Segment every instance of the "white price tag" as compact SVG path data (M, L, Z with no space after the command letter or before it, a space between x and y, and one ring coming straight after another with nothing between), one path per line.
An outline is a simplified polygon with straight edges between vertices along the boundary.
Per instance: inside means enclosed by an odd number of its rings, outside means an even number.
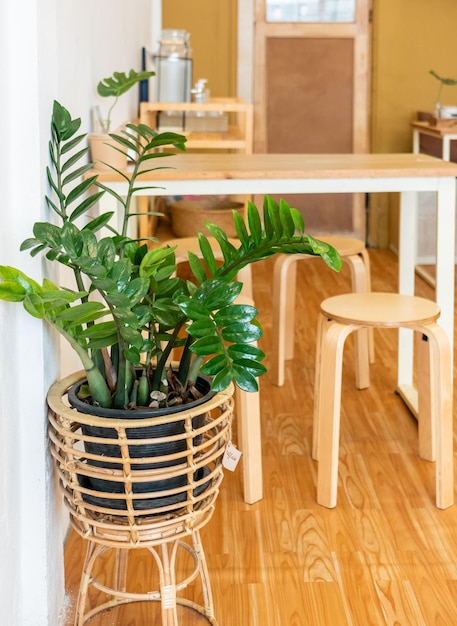
M242 454L241 450L240 452L231 442L227 446L222 461L223 466L230 471L234 471L237 465Z

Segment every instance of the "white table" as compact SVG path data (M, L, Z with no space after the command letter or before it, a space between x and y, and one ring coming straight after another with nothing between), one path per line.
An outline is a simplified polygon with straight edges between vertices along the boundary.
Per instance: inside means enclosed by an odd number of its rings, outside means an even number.
M161 169L145 175L143 184L156 187L144 189L144 194L149 196L166 195L231 195L309 193L350 193L399 192L401 196L399 235L399 292L405 294L414 294L414 283L417 235L417 192L437 192L437 226L436 299L442 310L440 319L453 347L454 318L455 178L457 174L457 164L418 154L392 154L286 155L264 154L241 155L237 154L194 154L188 153L167 159L168 169ZM413 383L413 337L410 331L401 329L399 339L398 368L398 391L413 412L417 411L417 395ZM100 181L111 187L121 196L126 193L126 184L118 174L108 172L99 175ZM112 209L113 198L105 193L102 210Z

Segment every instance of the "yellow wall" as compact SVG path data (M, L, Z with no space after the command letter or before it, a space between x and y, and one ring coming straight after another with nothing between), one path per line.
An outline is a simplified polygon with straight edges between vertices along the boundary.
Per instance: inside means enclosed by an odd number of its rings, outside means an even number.
M411 135L409 123L417 110L432 111L439 85L438 81L428 73L432 68L440 75L457 78L457 0L374 0L373 39L373 55L372 148L373 152L405 152L411 150ZM442 104L457 104L457 87L444 87Z
M409 124L418 110L433 111L439 84L428 72L432 69L444 77L457 78L457 0L373 0L373 48L371 148L373 152L381 153L394 152L410 152L412 148L412 137ZM371 242L382 247L388 245L397 246L398 196L373 196L370 223ZM457 105L457 87L444 87L442 94L442 104Z
M395 152L410 152L412 147L410 123L418 110L432 111L439 85L438 81L428 73L432 69L442 76L457 78L457 0L373 0L373 12L371 150L378 153ZM181 28L190 31L194 62L193 73L194 80L201 77L208 78L212 96L236 96L236 56L237 0L162 0L163 28ZM373 196L369 230L371 243L379 246L396 245L397 197L378 194ZM444 87L442 104L457 104L457 87Z
M190 40L193 51L193 79L207 78L212 97L236 97L237 35L237 0L162 0L162 20L163 28L171 28L184 29L190 33Z

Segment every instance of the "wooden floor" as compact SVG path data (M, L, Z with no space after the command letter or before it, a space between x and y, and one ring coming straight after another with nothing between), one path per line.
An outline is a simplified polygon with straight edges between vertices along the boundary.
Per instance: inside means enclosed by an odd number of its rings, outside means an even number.
M267 374L261 381L261 394L265 498L251 507L242 502L241 471L226 474L214 517L201 533L209 564L218 626L359 626L378 625L451 626L457 624L457 505L443 512L435 508L435 465L418 459L417 424L395 392L396 374L396 330L375 331L376 362L372 367L372 384L369 390L355 391L351 338L348 339L344 367L338 505L331 511L315 504L316 466L310 455L311 442L316 312L323 297L350 290L347 267L337 276L314 259L299 262L299 316L296 327L296 358L286 366L286 384L281 388L273 387ZM108 612L92 621L93 626L160 626L157 607L142 603ZM262 348L270 353L272 260L255 267L255 299L265 331ZM71 533L66 550L68 597L67 626L72 625L72 613L82 565L83 541ZM396 257L388 251L371 251L373 290L392 291L397 287ZM143 553L136 558L137 583L140 587L150 567ZM194 626L207 623L193 613L183 615L182 626ZM418 295L433 297L431 289L418 277Z

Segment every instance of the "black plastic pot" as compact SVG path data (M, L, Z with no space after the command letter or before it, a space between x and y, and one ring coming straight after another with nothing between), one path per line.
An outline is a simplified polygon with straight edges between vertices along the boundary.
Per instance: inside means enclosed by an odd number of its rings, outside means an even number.
M168 408L131 410L125 409L108 409L94 406L78 397L79 388L88 381L82 380L68 390L68 398L71 405L80 412L98 417L127 420L132 420L157 418L190 410L204 403L215 395L210 389L210 380L201 376L197 381L197 389L204 395L200 399L186 404ZM150 493L182 488L179 493L155 498L134 499L134 509L141 510L156 508L174 504L186 499L185 488L188 484L187 473L175 477L133 484L133 493ZM140 459L171 455L184 452L187 446L185 439L174 441L166 441L158 443L129 445L129 454L132 459ZM161 439L185 433L185 420L179 420L159 424L146 428L126 428L127 439ZM123 468L121 464L109 459L122 458L119 445L87 441L83 443L87 453L105 457L107 461L88 459L87 463L95 467L118 470ZM112 493L124 493L124 483L79 475L80 486L96 491ZM116 430L99 426L85 425L81 429L84 435L102 439L118 439ZM126 509L126 502L120 499L114 500L88 494L82 495L86 502L107 508ZM131 464L131 470L143 470L170 467L183 463L183 458L158 462ZM204 424L205 412L192 418L193 428L198 429ZM210 471L201 467L194 475L194 481L201 481ZM200 495L208 484L203 483L193 491L195 496ZM195 446L199 445L199 436L192 439Z

